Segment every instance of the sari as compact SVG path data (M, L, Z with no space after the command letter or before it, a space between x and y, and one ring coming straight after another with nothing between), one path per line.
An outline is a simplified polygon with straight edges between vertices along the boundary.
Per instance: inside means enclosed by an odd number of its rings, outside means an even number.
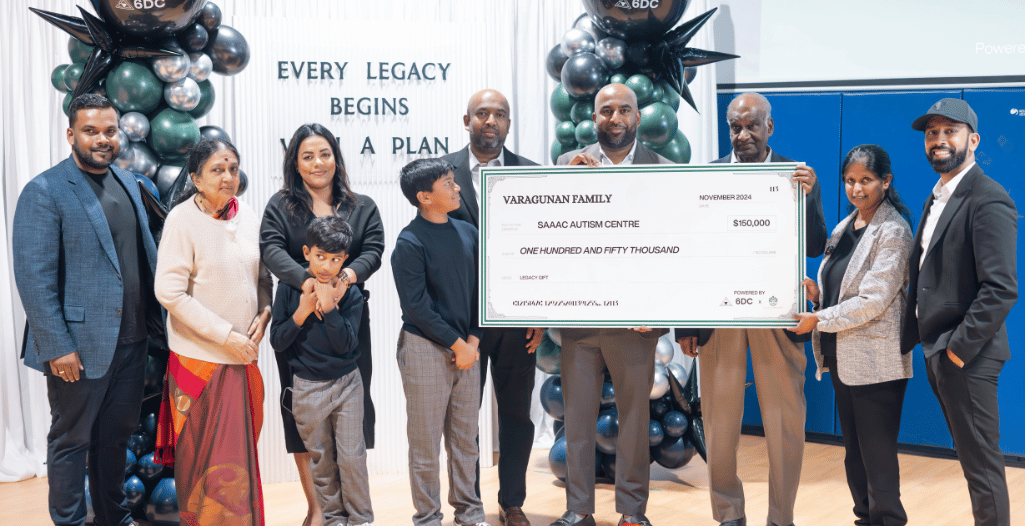
M170 352L157 433L155 461L169 467L175 466L175 477L181 523L190 526L262 526L264 522L264 506L257 454L257 443L262 425L263 384L261 375L255 363L244 365L219 364L185 357Z

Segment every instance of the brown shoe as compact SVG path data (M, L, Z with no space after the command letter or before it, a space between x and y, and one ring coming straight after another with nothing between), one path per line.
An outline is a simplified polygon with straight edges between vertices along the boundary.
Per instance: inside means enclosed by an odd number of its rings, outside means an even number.
M523 512L521 507L510 507L506 508L500 506L499 513L499 517L500 523L509 526L531 526L529 521Z

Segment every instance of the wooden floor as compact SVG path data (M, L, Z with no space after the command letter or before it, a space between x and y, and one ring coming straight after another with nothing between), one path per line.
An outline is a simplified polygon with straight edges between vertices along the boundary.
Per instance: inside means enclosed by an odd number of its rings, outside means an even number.
M969 526L973 523L966 485L957 461L905 455L900 458L903 501L912 525ZM842 462L843 451L840 446L807 443L803 473L795 511L795 523L799 526L853 525L852 505L845 480ZM698 456L686 466L672 472L653 465L651 488L647 515L655 526L714 526L718 524L711 518L705 465ZM524 510L534 526L546 526L565 510L564 486L549 472L546 450L534 450L527 476L528 495ZM36 479L0 485L0 525L16 524L39 525L49 524L46 508L46 479ZM761 526L767 511L767 463L763 437L742 436L740 454L741 476L747 493L747 513L750 526ZM377 526L408 525L413 513L407 475L401 474L371 476L371 491ZM298 482L264 485L268 526L301 526L305 514L305 502ZM1012 524L1025 524L1025 468L1007 468L1007 475L1011 496ZM615 511L613 486L599 483L596 493L597 511L595 515L598 525L615 526L619 518ZM494 526L498 526L496 495L498 483L497 468L483 470L481 484L488 521ZM452 524L451 509L444 505L445 525ZM442 496L448 491L443 482Z

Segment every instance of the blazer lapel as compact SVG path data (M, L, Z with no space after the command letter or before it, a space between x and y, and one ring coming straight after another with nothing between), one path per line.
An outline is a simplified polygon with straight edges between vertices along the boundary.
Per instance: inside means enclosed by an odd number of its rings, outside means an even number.
M73 191L83 207L89 220L93 227L102 248L116 269L120 273L118 261L111 233L101 204L95 193L73 160L69 159L65 169L65 173Z
M479 225L479 208L475 194L469 157L470 157L469 145L458 153L457 161L455 164L456 169L454 174L457 183L460 187L460 197L470 216L473 224Z
M944 207L942 212L939 218L929 244L925 252L927 256L940 241L953 216L965 202L967 196L979 173L981 173L981 169L976 165L969 171L958 185L957 188Z
M839 290L840 297L849 296L849 289L853 286L852 281L860 268L864 267L866 260L872 251L876 234L882 223L890 220L894 210L885 200L881 205L863 233L850 259ZM857 213L851 215L852 222Z

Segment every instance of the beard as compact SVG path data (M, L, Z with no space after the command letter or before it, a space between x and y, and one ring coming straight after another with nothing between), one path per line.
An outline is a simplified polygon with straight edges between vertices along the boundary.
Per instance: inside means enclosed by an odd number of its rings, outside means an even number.
M118 153L118 148L111 145L109 147L111 154L109 161L99 161L93 158L91 151L80 148L76 141L72 146L75 157L82 165L99 170L107 170L116 158Z
M487 152L494 151L503 147L504 139L497 128L489 128L488 131L495 131L495 137L488 137L484 136L483 132L471 135L471 142L476 148L479 151Z
M596 128L596 134L598 139L598 143L602 145L607 146L612 149L620 149L632 144L636 138L637 128L626 127L622 135L619 140L613 140L612 136L609 132L602 128Z
M949 173L964 163L967 157L967 144L962 150L956 150L950 147L936 147L931 150L927 156L930 163L936 173L941 174ZM942 149L952 152L947 159L934 159L932 152Z

